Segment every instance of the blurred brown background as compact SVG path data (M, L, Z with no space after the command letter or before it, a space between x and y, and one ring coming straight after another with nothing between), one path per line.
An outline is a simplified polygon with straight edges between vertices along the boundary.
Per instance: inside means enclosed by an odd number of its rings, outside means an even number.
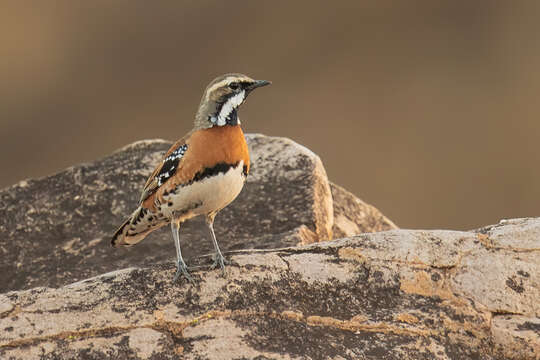
M176 139L189 130L204 87L212 78L226 72L243 72L275 83L253 95L239 113L246 131L292 138L321 155L330 178L379 208L401 227L468 229L495 222L504 217L540 216L540 120L540 38L540 1L372 1L159 1L2 1L0 9L0 163L3 169L0 182L1 188L24 178L43 176L77 163L102 157L127 143L146 138Z

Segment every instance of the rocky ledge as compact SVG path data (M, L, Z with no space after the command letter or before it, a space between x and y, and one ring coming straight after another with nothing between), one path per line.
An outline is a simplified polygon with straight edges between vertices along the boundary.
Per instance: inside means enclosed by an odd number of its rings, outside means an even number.
M219 270L208 271L209 257L197 258L200 269L195 271L196 284L170 282L174 272L172 263L144 268L131 268L106 274L56 289L42 288L5 293L0 299L0 359L54 359L58 358L105 359L454 359L537 359L540 353L540 219L515 219L473 232L397 230L368 234L305 246L270 250L252 250L229 252L228 256L232 261L224 276Z
M183 227L181 236L196 283L173 282L173 243L166 229L124 252L109 248L109 235L136 204L140 186L170 143L155 140L135 143L95 163L79 165L47 178L25 181L0 191L0 270L4 274L0 281L0 359L434 359L540 359L540 219L515 219L469 232L400 230L377 210L328 180L320 159L309 150L287 139L248 135L254 167L241 196L216 219L218 238L231 263L225 271L209 270L211 245L200 223L192 222Z

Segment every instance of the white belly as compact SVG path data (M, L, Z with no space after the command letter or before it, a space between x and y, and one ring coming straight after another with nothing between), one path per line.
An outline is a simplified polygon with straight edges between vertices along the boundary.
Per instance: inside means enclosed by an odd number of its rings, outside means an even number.
M221 210L236 198L242 189L246 178L243 174L243 160L235 167L231 167L227 172L218 174L179 188L165 197L166 203L162 204L161 210L166 217L171 218L179 218L183 220L199 215L206 214Z

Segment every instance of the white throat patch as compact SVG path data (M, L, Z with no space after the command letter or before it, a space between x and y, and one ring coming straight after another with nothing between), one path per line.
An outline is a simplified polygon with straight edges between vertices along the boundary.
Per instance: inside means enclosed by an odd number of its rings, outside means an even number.
M223 126L227 123L227 119L233 110L234 110L241 105L245 98L245 91L243 90L235 95L229 98L226 102L222 107L217 117L212 117L211 121L219 126Z

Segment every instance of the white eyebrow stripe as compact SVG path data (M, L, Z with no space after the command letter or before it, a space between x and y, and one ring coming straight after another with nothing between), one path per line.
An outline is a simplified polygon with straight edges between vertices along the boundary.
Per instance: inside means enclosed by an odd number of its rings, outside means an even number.
M222 87L229 84L227 83L230 83L230 78L227 78L213 85L206 91L207 95L211 94L212 93L217 89Z
M217 89L225 86L228 85L233 82L241 82L250 81L250 79L248 78L238 77L234 76L230 76L226 78L213 85L209 88L206 90L207 95L214 92Z

